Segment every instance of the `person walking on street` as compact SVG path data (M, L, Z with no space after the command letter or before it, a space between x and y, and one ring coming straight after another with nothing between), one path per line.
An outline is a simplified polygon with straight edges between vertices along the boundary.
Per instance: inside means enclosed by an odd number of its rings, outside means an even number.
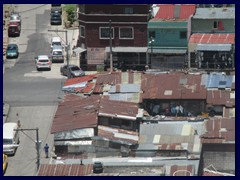
M48 158L49 148L48 144L47 143L44 147L45 154L46 158Z

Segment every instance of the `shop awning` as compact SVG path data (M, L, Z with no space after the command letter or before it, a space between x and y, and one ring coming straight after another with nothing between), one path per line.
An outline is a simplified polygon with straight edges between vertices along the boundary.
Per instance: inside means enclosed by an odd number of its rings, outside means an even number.
M187 49L152 49L152 51L150 47L148 50L148 54L149 53L153 52L151 53L166 54L185 54L187 51Z
M147 51L147 47L113 47L112 50L112 52L121 53L121 52L124 53L133 53L131 52L135 53L133 52L138 53L146 53ZM106 47L105 50L105 52L110 52L110 47Z
M230 44L198 44L196 48L197 51L230 51L232 47L232 45Z
M77 55L77 53L81 53L85 51L86 51L86 49L79 47L77 47L77 48L73 50Z

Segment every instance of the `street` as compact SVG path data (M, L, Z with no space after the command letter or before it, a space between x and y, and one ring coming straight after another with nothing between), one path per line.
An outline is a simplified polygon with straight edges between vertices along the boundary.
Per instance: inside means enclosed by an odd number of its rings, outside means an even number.
M46 162L50 159L46 159L44 153L43 148L46 143L48 143L50 147L49 149L51 154L51 152L53 141L53 137L50 133L51 124L59 101L63 98L63 94L61 90L62 85L66 77L63 77L60 73L60 66L63 64L52 64L52 71L43 71L37 72L34 59L36 55L49 55L50 51L50 38L57 35L48 31L49 29L53 28L64 29L60 26L50 27L50 4L40 5L42 4L35 4L27 5L23 5L14 5L14 10L20 14L22 19L22 28L20 37L12 38L9 39L9 43L16 43L19 47L19 55L18 59L11 59L6 61L3 80L3 101L7 103L11 106L7 121L10 122L17 122L19 119L21 123L21 128L28 129L32 129L39 128L39 139L41 140L40 155L40 162ZM35 129L30 131L24 131L20 132L20 143L15 155L8 158L8 166L5 176L29 176L36 175L37 171L37 153L35 144L36 138L36 133ZM58 33L60 36L65 34Z

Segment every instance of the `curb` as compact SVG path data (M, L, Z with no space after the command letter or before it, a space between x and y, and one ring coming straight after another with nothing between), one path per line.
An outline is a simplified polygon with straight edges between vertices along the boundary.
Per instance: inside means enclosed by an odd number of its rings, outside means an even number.
M5 103L4 102L3 109L3 122L4 124L7 120L10 109L10 105Z

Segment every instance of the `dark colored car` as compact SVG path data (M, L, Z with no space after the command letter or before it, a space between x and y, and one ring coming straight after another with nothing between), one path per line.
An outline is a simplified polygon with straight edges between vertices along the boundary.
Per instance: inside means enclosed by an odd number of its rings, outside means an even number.
M75 65L69 65L69 74L71 78L76 77L84 76L85 74L86 73L77 66ZM63 65L60 69L61 74L67 76L68 74L67 65Z
M93 173L103 173L103 168L104 168L102 163L100 162L94 162L93 167Z
M19 54L18 49L18 48L17 44L9 44L7 47L6 54L6 58L17 58Z
M10 22L8 26L8 37L15 37L20 36L21 28L20 24L17 22Z
M62 18L60 13L51 13L51 17L50 21L51 25L62 25Z

